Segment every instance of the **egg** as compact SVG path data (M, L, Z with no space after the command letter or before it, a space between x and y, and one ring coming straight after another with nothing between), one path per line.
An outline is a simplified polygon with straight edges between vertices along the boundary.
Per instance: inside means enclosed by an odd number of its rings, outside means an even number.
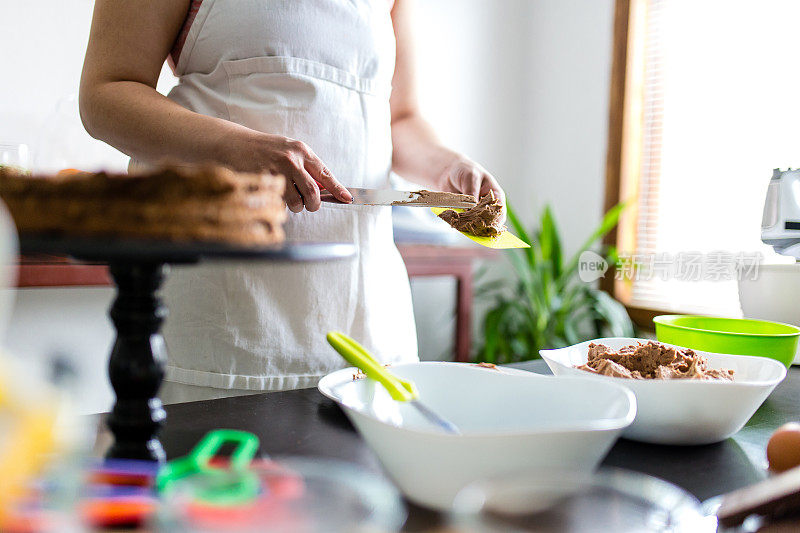
M781 472L800 465L800 422L792 422L784 425L777 429L771 437L767 445L767 457L771 471Z

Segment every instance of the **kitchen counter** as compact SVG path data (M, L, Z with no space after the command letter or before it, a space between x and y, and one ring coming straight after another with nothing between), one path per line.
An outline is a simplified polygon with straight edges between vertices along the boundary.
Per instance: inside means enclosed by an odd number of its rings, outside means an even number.
M375 472L381 472L379 463L337 405L314 389L297 390L171 405L166 407L168 417L161 439L169 459L186 454L207 431L216 428L233 428L253 432L261 438L261 452L272 455L292 455L319 456L350 461ZM722 443L703 446L669 446L644 444L626 440L618 441L604 461L603 465L630 469L654 475L681 486L701 500L759 481L766 476L765 447L771 433L786 421L800 420L800 369L792 368L785 379L738 434ZM411 505L405 531L421 531L442 524L442 515ZM544 374L550 373L545 363L540 360L512 366Z

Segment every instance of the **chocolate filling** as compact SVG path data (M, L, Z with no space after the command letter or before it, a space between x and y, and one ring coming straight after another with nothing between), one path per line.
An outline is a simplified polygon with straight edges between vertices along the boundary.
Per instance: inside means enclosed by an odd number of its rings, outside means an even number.
M707 359L690 349L678 349L656 342L650 341L645 344L632 345L621 348L616 352L604 345L590 343L587 363L576 368L603 375L633 379L697 379L706 380L717 379L733 381L734 370L709 368Z
M495 237L507 229L502 225L503 207L492 191L491 192L480 199L476 206L461 213L450 210L443 211L439 216L457 230L476 236Z

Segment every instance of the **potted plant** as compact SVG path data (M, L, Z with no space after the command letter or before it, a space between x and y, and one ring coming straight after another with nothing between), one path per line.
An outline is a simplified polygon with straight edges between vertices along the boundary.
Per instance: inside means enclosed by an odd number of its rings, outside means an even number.
M513 276L480 284L477 294L481 298L488 298L492 303L483 320L483 343L478 349L475 360L499 364L521 361L538 358L540 349L568 346L594 338L613 336L634 337L634 328L624 306L594 284L581 281L578 275L581 254L590 249L617 224L623 205L619 204L605 214L599 226L588 238L576 253L568 258L564 256L558 231L551 209L547 205L542 214L538 230L530 237L512 208L508 207L509 222L520 238L530 243L532 248L511 250L508 257L513 268ZM610 264L614 264L617 258L616 251L612 246L599 249L599 255Z

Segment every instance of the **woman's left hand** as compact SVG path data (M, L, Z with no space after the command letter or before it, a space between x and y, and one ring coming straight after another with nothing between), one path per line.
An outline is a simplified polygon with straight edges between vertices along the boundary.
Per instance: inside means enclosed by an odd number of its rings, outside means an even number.
M457 156L446 166L440 178L441 190L447 192L452 192L471 195L478 200L493 190L495 196L505 206L505 193L493 176L479 164L463 156Z

